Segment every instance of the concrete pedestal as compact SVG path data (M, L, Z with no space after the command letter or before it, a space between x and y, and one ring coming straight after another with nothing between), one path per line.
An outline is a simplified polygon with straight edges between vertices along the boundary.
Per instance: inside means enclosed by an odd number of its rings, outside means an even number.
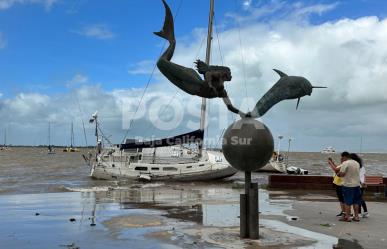
M258 204L258 183L251 183L251 172L245 172L245 194L240 194L240 237L242 238L259 239Z

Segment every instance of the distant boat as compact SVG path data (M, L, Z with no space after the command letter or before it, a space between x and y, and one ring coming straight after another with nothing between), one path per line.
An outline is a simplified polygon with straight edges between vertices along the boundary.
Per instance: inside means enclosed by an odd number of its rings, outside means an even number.
M336 152L336 150L332 147L328 147L324 148L321 152L323 154L335 154Z
M0 150L8 150L7 143L7 131L8 130L4 129L4 143L2 147L0 147Z
M73 123L71 123L71 137L70 146L63 149L63 152L77 152L81 151L79 149L74 147L73 144L74 146L74 138Z
M47 153L50 154L56 154L55 150L51 144L51 126L49 122L48 131L48 149Z

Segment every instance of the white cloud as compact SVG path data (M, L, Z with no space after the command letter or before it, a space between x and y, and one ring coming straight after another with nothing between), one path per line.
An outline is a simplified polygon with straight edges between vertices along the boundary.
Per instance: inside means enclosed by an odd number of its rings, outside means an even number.
M320 15L336 8L339 4L338 2L329 4L305 4L301 2L296 2L292 4L286 1L279 0L263 1L258 1L254 4L252 0L244 0L243 5L244 13L229 13L226 15L240 22L249 22L257 20L261 20L266 22L271 21L275 22L279 20L288 19L286 20L298 19L300 20L308 17L314 14Z
M322 15L323 13L327 12L336 8L339 4L337 1L336 3L328 4L319 4L307 6L299 5L294 5L297 6L297 7L295 11L295 16L303 16L307 15L314 14Z
M150 75L152 72L155 66L155 61L147 60L143 60L145 61L141 61L136 64L132 66L131 67L128 71L129 74L145 74Z
M21 4L39 4L44 6L47 11L49 11L52 7L52 6L58 2L58 0L0 0L0 10L4 10L13 7L14 5Z
M88 77L82 74L78 73L79 74L74 75L74 77L66 83L66 86L69 87L73 87L75 86L84 84L88 82Z
M243 3L243 8L246 9L250 8L252 1L253 0L244 0Z
M78 34L84 36L97 39L104 40L112 39L117 35L111 31L109 27L105 24L95 24L93 25L86 26L79 30L73 32Z
M7 43L7 41L6 41L4 36L2 32L0 32L0 49L2 49L6 47Z

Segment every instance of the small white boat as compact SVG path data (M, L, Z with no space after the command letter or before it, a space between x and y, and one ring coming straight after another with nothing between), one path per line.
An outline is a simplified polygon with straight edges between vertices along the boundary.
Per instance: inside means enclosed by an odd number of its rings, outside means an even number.
M285 164L284 157L280 154L277 158L277 154L275 151L270 161L262 168L257 171L262 172L269 172L278 173L291 174L304 175L308 174L308 170L293 166L288 166L286 162Z
M292 166L288 167L287 168L286 173L289 174L303 175L307 175L308 174L308 170L307 170L300 168Z
M286 164L283 160L281 161L274 160L273 157L264 167L258 170L258 171L265 172L273 172L282 173L286 173L286 168L287 170Z
M324 148L321 152L323 154L335 154L336 152L336 150L332 147L328 147Z

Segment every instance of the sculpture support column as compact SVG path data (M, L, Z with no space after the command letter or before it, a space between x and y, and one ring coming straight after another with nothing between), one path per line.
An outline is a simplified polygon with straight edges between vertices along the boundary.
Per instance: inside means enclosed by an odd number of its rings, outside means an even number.
M258 214L258 183L251 183L251 172L245 171L245 194L240 194L240 237L242 238L259 239Z
M240 197L240 237L243 238L249 238L248 227L247 220L248 222L247 215L247 204L248 196L245 194L241 194Z
M252 183L251 185L250 183L249 196L249 205L248 209L249 211L249 217L248 215L249 221L249 238L252 239L258 239L259 237L259 225L258 218L259 220L258 213L258 184L256 183Z

